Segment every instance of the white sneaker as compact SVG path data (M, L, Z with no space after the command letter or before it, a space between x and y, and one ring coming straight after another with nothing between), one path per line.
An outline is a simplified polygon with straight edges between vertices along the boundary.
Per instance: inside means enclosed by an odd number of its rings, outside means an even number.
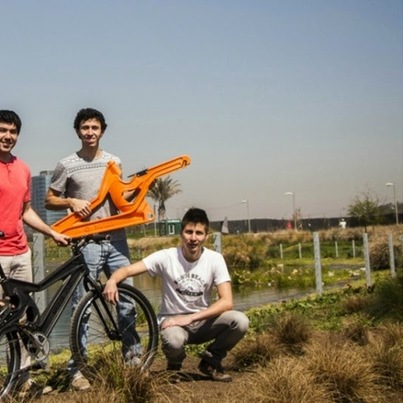
M137 356L135 356L128 359L125 359L124 364L129 367L140 367L142 362L141 363L141 358Z
M90 383L87 378L84 377L81 372L77 372L73 377L71 384L72 389L76 391L85 391L90 389L91 387Z
M130 351L125 355L124 360L124 364L129 367L140 367L142 363L142 361L140 355L133 351Z
M52 392L53 388L50 386L40 387L32 378L28 378L26 381L19 385L18 386L18 392L19 397L23 398L27 396L35 396L48 394Z

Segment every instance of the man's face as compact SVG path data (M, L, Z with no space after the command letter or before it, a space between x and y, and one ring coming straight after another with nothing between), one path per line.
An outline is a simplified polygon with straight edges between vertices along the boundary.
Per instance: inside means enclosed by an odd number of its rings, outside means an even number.
M181 233L182 246L182 250L185 257L188 261L196 260L201 256L202 250L204 244L207 238L207 233L204 225L200 223L187 223Z
M0 122L0 155L8 155L17 143L18 135L17 129L15 125L16 124L10 124L2 122Z
M91 119L84 121L80 122L80 125L77 133L82 142L84 146L91 147L97 147L101 138L103 134L101 124L98 119Z

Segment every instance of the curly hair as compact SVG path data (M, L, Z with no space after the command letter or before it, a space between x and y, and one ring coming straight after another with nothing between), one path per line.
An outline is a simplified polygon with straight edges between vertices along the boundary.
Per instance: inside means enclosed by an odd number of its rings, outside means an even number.
M100 123L102 132L106 131L107 125L104 116L101 112L95 109L91 108L85 108L83 109L82 109L78 112L74 121L74 128L77 132L78 131L82 122L92 119L97 119Z

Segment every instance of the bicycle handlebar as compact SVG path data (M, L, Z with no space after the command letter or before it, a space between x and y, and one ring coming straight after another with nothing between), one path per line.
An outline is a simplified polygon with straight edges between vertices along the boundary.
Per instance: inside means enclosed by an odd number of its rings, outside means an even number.
M74 251L76 251L80 249L85 245L92 242L99 243L105 241L110 241L112 237L108 234L102 234L96 233L98 234L90 234L83 237L77 238L73 238L71 241L72 247Z

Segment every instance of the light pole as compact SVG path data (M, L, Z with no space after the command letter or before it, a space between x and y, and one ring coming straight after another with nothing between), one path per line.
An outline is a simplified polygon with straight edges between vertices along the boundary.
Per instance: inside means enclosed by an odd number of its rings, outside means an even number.
M251 227L249 213L249 204L248 200L242 200L242 203L246 203L247 215L248 232L249 234L251 231Z
M393 182L389 182L385 184L385 186L394 188L393 189L393 195L395 210L396 224L398 224L399 220L398 210L398 206L396 196L395 184Z
M295 198L295 193L293 192L286 192L285 195L288 196L292 196L293 215L294 221L294 230L297 231L297 219L296 215Z

